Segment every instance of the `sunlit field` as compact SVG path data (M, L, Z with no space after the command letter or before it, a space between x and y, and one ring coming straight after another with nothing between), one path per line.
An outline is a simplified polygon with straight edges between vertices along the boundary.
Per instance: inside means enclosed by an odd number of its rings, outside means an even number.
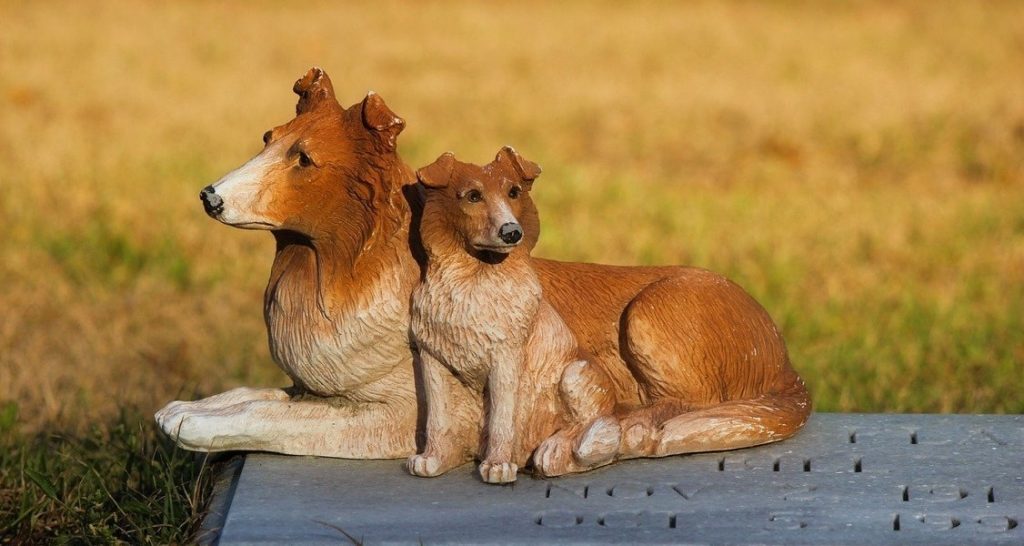
M40 538L64 533L95 537L86 525L75 526L54 498L76 483L74 464L51 471L53 495L22 469L42 448L85 438L122 438L126 426L152 457L151 413L168 400L211 394L230 386L288 384L269 358L262 316L262 294L274 251L270 234L229 229L204 216L197 191L259 151L262 132L293 117L292 83L314 64L328 70L342 104L354 104L373 88L408 124L398 143L403 159L418 168L449 149L465 160L486 162L506 143L545 168L533 191L544 227L535 256L623 264L689 264L722 272L749 290L781 325L795 366L807 380L819 411L892 412L1024 412L1024 3L1010 2L555 3L374 3L372 8L330 4L2 2L0 8L0 397L0 535ZM113 522L100 527L119 540L183 541L185 512L170 512L165 523ZM185 471L168 481L195 479Z

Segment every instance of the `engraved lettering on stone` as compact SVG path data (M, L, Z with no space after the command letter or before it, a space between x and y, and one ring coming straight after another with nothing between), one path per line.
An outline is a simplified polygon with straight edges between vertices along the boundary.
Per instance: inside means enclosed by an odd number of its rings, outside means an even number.
M978 444L1001 447L1011 444L1009 440L989 429L972 430L966 443L971 444Z
M912 435L912 443L917 445L934 446L944 446L954 444L953 440L943 435L943 431L937 430L917 430Z
M904 493L904 500L931 503L942 503L960 501L968 496L968 491L958 486L949 484L943 484L939 485L920 485L910 486Z
M935 531L947 531L960 526L960 520L950 515L942 514L926 514L915 517L921 523L925 529Z
M873 428L859 428L850 432L847 438L848 443L869 446L877 446L881 444L908 444L914 431L908 428L879 429Z
M1005 516L982 516L976 520L978 531L984 533L1004 533L1016 528L1018 524L1016 520Z
M611 528L635 528L639 527L654 528L672 528L674 521L674 515L670 513L660 512L615 511L604 514L597 519L600 526Z
M653 488L647 484L639 482L624 482L615 485L608 489L607 494L613 497L623 499L636 499L648 497L653 494Z
M798 512L775 512L770 515L768 521L764 527L767 530L775 531L776 530L800 530L808 527L807 517L803 514Z
M548 484L546 491L546 498L557 499L580 498L585 499L588 495L588 486L584 485L564 485Z
M777 468L776 464L777 458L767 455L762 456L747 457L727 457L723 459L720 469L724 471L731 471L754 470L771 471Z
M993 487L989 487L987 491L988 502L1009 503L1013 503L1024 504L1024 481L1021 482L1000 484Z
M583 520L582 516L574 512L568 511L546 511L540 513L535 519L536 524L544 527L561 528L573 527L581 524Z
M681 497L685 499L689 500L698 495L703 495L708 492L714 490L714 486L706 485L694 485L676 484L671 489Z
M858 461L861 459L846 453L841 454L832 454L819 456L809 459L808 463L805 467L805 471L818 472L835 473L856 472L859 465Z
M809 466L810 461L805 457L797 455L783 455L776 460L774 468L774 471L795 473L798 472L804 472Z
M813 485L794 485L786 484L782 486L784 490L783 496L783 500L799 502L805 502L816 501L820 499L817 486Z

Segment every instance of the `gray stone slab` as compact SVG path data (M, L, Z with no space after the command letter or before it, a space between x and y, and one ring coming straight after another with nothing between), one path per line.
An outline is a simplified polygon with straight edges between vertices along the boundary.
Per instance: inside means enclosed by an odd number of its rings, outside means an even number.
M816 414L797 437L779 444L737 451L624 462L586 474L546 480L521 476L513 486L483 485L469 464L437 479L414 478L405 473L401 461L352 461L253 454L216 500L223 516L220 545L280 543L502 543L845 544L1024 544L1024 416Z

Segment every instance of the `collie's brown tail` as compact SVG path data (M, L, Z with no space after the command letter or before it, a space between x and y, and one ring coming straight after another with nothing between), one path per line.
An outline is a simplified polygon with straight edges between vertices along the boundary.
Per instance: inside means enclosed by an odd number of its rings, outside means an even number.
M803 381L793 373L793 380L785 388L749 399L728 401L715 405L674 414L662 419L652 420L649 411L639 418L623 417L621 458L656 457L690 453L728 450L755 446L782 440L792 436L806 423L811 411L810 396Z

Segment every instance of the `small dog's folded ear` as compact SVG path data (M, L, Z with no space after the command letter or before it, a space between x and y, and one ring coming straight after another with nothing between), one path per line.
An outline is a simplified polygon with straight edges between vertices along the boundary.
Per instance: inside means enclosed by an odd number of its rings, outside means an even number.
M512 146L504 146L497 154L495 158L495 162L500 165L506 166L519 176L528 189L532 186L532 182L540 175L542 171L539 165L520 156Z
M451 152L446 152L431 164L418 170L416 174L420 183L429 188L443 188L448 186L455 166L455 155Z
M393 151L396 147L396 139L398 135L405 127L405 121L394 113L385 103L384 99L371 90L362 102L362 117L364 125L369 129L377 133L387 149Z
M296 81L292 90L300 97L296 106L296 116L312 110L324 100L335 101L333 86L327 74L320 67L312 67L303 77Z

